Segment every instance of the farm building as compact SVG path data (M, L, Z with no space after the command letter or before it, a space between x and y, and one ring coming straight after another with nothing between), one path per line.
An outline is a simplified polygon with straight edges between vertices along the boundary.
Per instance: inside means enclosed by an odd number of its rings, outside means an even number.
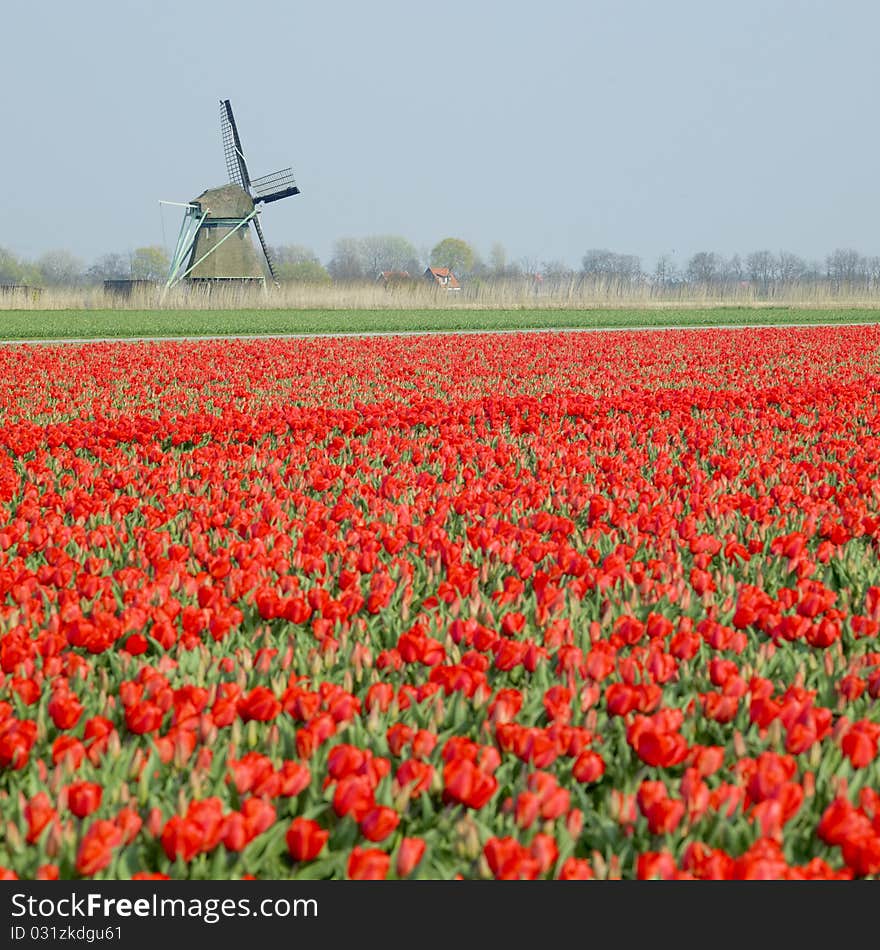
M103 283L104 291L109 294L122 297L130 297L134 291L147 292L156 287L158 283L154 280L142 279L123 279L105 279Z
M379 273L377 277L377 281L387 288L404 283L410 282L411 278L409 272L405 270L387 270Z
M437 267L429 267L425 269L424 276L426 280L434 282L437 285L449 291L457 291L461 289L458 281L455 276L449 268Z
M0 297L8 301L17 302L21 302L36 301L42 293L42 289L31 285L7 283L0 283Z

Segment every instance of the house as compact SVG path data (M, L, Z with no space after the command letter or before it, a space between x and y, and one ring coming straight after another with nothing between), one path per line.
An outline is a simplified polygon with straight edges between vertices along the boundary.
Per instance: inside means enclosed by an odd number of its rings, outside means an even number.
M155 287L157 283L155 280L141 279L105 279L103 285L105 293L116 296L125 297L131 297L133 290L148 291Z
M400 284L409 282L411 280L409 272L405 270L388 270L378 273L377 281L387 288L390 288Z
M12 301L36 301L42 293L42 289L31 285L8 283L0 283L0 296Z
M428 266L424 273L425 279L430 281L443 288L450 291L460 291L460 285L455 276L449 268L433 267Z

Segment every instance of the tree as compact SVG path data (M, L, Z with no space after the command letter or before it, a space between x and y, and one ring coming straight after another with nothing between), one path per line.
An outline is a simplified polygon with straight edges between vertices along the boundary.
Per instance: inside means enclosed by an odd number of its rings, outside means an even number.
M131 278L139 280L162 280L167 277L170 266L170 260L164 249L160 246L149 246L135 249L131 257Z
M44 253L36 262L37 270L42 281L49 286L74 286L81 282L83 275L84 265L81 260L65 250L54 250Z
M858 252L852 249L837 249L826 258L826 270L828 278L836 284L851 284L865 277L865 269L864 260Z
M721 262L717 254L710 252L701 251L692 256L687 264L686 275L689 282L697 284L708 284L716 282L720 278Z
M677 283L681 280L681 276L677 266L671 256L667 255L661 255L657 260L654 272L654 283L660 286L671 286Z
M573 271L563 260L556 259L543 262L541 266L541 273L545 278L553 280L563 280L573 276Z
M304 261L296 263L278 265L275 269L279 280L286 280L314 284L328 284L332 282L330 275L321 263L317 261Z
M327 267L328 272L334 281L341 282L362 280L364 276L364 262L360 240L353 238L341 238L334 243L333 255Z
M526 255L519 259L515 265L520 275L530 279L540 274L540 262L534 257Z
M319 262L318 257L312 249L304 245L296 244L270 246L269 250L274 262L279 265L288 264L298 264L308 262Z
M91 282L99 283L104 280L127 279L131 277L131 260L129 256L117 253L108 253L97 259L85 272L86 279Z
M269 248L274 264L274 268L279 280L294 281L305 283L331 283L330 274L321 264L317 256L312 249L302 245L282 245Z
M501 277L506 275L507 267L507 257L505 247L499 242L494 242L491 246L488 259L490 271L493 276Z
M731 258L727 261L724 269L726 278L729 280L737 283L743 280L745 273L743 262L739 254L734 253Z
M777 267L778 279L784 283L791 283L802 279L807 275L808 267L804 260L795 254L785 251L781 251L778 256Z
M360 243L361 256L364 263L367 279L375 279L382 271L404 271L417 255L415 247L405 238L395 235L375 235L364 238Z
M592 249L587 251L582 260L582 272L584 276L618 281L634 282L641 278L642 274L641 262L639 256L616 253L605 249Z
M751 281L766 290L773 279L777 270L777 263L772 253L768 249L749 253L746 258L746 270Z
M880 279L880 257L872 256L864 259L864 268L867 280L875 287Z
M0 246L0 283L9 284L18 284L24 282L25 267L13 252Z
M445 267L457 275L472 273L476 259L476 254L473 248L461 238L446 237L432 248L429 260L432 267Z

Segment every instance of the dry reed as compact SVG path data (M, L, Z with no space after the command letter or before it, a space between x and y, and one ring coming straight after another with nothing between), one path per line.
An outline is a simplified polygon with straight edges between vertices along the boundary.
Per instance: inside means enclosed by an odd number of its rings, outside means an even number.
M179 287L165 293L161 285L133 288L129 296L105 291L103 287L48 288L38 293L0 292L0 310L427 310L434 309L521 310L544 309L575 310L612 309L700 309L722 307L793 307L805 309L880 308L880 288L859 286L836 286L827 281L803 282L774 286L768 291L750 285L668 286L575 278L534 283L521 280L472 281L457 291L447 291L424 282L387 287L371 282L325 285L291 282L263 289L237 285Z

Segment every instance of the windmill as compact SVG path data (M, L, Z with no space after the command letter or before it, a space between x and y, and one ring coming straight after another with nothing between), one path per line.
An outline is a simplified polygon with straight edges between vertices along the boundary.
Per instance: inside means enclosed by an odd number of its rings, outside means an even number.
M277 286L277 279L269 248L259 221L261 206L300 193L290 167L252 180L248 171L230 101L220 100L221 134L229 184L207 190L189 203L161 202L181 205L186 209L165 286L166 290L185 280L192 283L228 281L266 283L263 264L251 238L249 225L253 224L268 274Z

